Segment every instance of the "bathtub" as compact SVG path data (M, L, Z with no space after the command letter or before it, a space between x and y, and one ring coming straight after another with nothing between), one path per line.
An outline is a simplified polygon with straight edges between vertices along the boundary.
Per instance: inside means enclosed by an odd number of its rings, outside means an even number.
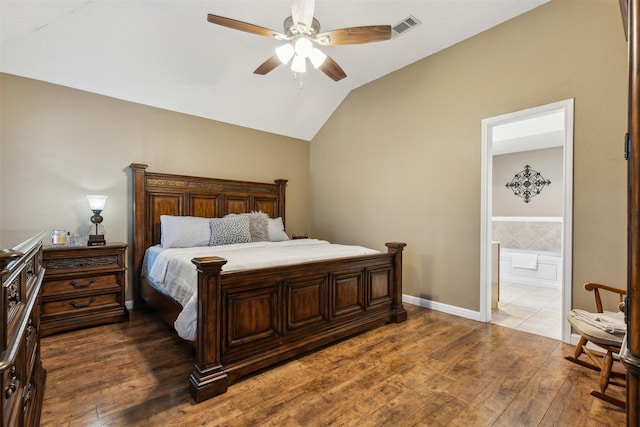
M561 289L562 279L562 259L560 253L539 251L534 251L515 249L501 248L500 253L500 279L501 283L507 282L520 284L541 286L558 289Z

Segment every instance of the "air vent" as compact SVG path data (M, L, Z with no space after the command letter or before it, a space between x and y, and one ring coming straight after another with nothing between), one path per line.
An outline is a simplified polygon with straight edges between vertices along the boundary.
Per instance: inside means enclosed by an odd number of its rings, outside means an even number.
M395 38L403 34L414 27L421 24L421 22L415 16L411 15L402 21L392 27L392 38Z

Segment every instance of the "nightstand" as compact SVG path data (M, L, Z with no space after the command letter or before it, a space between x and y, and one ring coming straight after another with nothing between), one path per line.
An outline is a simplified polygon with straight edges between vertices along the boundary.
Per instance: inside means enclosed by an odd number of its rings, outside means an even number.
M126 244L115 242L100 246L48 246L43 249L43 265L46 270L41 295L41 335L46 336L54 333L102 324L128 320L128 312L125 306L126 266Z

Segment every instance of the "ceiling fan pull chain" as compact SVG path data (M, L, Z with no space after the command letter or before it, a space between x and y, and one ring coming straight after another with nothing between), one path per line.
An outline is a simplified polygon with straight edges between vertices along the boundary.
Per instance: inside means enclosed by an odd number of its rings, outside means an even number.
M301 91L303 88L303 73L294 72L293 74L294 80L299 80L299 87Z

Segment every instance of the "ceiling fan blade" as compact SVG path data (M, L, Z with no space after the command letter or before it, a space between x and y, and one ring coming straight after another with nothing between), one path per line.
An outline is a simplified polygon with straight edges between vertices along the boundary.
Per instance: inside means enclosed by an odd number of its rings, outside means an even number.
M274 69L279 65L281 64L281 62L278 58L276 54L268 59L257 68L254 72L254 74L265 75Z
M287 38L282 33L252 24L241 21L211 14L208 14L207 20L211 23L227 27L233 29L249 33L272 38L278 37Z
M345 28L326 32L318 34L316 39L320 44L327 45L339 45L360 44L387 40L391 39L392 34L390 25L377 25L373 26L368 26ZM327 39L326 41L322 39Z
M322 71L328 76L335 81L339 81L346 77L346 73L343 70L331 57L327 56L323 63L319 68Z
M311 28L314 12L315 0L292 0L291 4L292 12L292 17L294 25L301 23L303 24L305 29Z

